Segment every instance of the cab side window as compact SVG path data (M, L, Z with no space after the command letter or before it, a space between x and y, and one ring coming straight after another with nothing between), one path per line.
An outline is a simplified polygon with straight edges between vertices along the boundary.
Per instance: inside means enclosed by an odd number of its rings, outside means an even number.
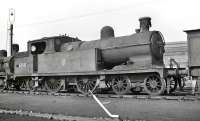
M38 42L36 43L32 43L31 46L30 50L31 48L31 53L34 54L40 54L44 53L44 52L46 48L46 43L44 42Z

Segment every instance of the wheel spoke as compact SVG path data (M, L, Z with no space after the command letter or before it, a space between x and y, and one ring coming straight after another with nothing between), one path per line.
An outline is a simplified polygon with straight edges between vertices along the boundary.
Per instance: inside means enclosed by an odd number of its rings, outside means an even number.
M164 91L165 87L165 82L164 84L163 80L161 80L159 76L155 75L151 75L147 77L144 82L144 89L148 94L153 95L158 95L160 94Z
M76 80L77 88L80 92L84 94L88 94L89 92L89 90L93 92L95 90L97 86L97 77L93 77L83 76L85 77L81 77Z
M62 87L62 82L60 78L56 78L50 77L52 78L47 78L45 81L45 86L49 92L58 92Z
M121 95L127 93L129 91L131 83L129 78L127 77L129 76L116 76L118 77L113 77L112 82L112 88L115 93Z

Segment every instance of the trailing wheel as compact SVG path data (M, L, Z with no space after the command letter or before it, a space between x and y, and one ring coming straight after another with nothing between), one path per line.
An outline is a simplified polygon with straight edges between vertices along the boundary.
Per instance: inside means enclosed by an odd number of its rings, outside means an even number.
M60 91L63 85L64 81L64 79L57 77L59 78L52 77L48 77L50 78L46 78L45 81L45 86L47 90L47 91L52 92L56 92Z
M16 90L27 90L29 88L27 87L27 82L26 83L27 79L24 78L17 78L16 80L11 83L11 85L12 85L12 83L13 83L13 85ZM9 82L8 82L8 85L9 85ZM11 87L12 87L12 86Z
M16 86L13 80L7 80L6 89L11 90L17 89L16 88Z
M27 84L27 80L25 79L21 79L23 80L19 80L18 84L19 82L19 89L22 90L27 90L28 89Z
M1 78L0 79L0 91L4 90L6 86L6 84L5 79Z
M76 83L78 91L84 94L89 94L89 90L92 92L94 92L99 83L99 80L97 76L81 76L77 78Z
M166 84L163 78L162 80L158 75L154 74L151 75L147 76L144 81L144 88L145 92L149 94L150 95L158 95L162 94L165 90L166 88Z
M130 90L131 84L131 82L128 76L120 75L121 76L117 76L113 77L112 82L112 88L115 93L119 95L122 95L126 93Z
M27 80L26 83L27 87L29 91L36 91L37 89L35 86L35 80L29 79L31 80Z
M8 81L7 79L6 88L6 89L11 90L20 90L20 86L18 81L16 80L9 79Z

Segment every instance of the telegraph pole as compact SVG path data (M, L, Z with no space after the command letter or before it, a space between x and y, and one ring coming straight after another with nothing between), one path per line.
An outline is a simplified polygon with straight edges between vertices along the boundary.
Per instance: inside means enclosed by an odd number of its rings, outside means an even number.
M13 9L9 9L9 21L10 25L9 32L10 37L9 35L8 46L8 56L12 56L13 54L13 47L12 49L13 41L13 26L15 19L15 10Z

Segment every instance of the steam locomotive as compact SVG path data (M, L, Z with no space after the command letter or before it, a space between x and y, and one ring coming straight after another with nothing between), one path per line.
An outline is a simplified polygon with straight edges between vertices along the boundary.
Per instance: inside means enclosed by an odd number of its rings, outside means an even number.
M73 38L68 36L62 36L46 37L28 42L28 50L25 52L18 52L19 46L15 44L13 48L14 55L10 57L6 57L6 51L2 50L0 52L0 90L14 86L15 88L20 89L36 90L40 87L50 92L57 92L61 90L75 89L84 94L88 94L89 90L93 92L98 88L110 88L117 94L122 95L131 91L136 92L144 91L150 95L158 95L162 94L166 91L171 92L175 90L178 83L183 77L188 75L188 71L184 68L178 68L178 65L175 60L172 60L172 65L177 65L177 68L165 68L163 60L164 48L165 42L162 34L158 31L149 31L151 24L151 17L143 17L139 19L140 24L140 28L136 29L136 33L127 36L115 37L113 28L109 26L106 26L101 29L101 36L99 40L87 41L83 41L77 38ZM199 38L195 36L200 34L195 31L194 40L193 37L193 31L187 31L189 40L188 38L189 54L192 56L189 56L189 76L197 78L200 77L200 64L197 59L199 58L198 49L194 50L198 46L195 44L200 44ZM192 40L189 39L191 35Z

